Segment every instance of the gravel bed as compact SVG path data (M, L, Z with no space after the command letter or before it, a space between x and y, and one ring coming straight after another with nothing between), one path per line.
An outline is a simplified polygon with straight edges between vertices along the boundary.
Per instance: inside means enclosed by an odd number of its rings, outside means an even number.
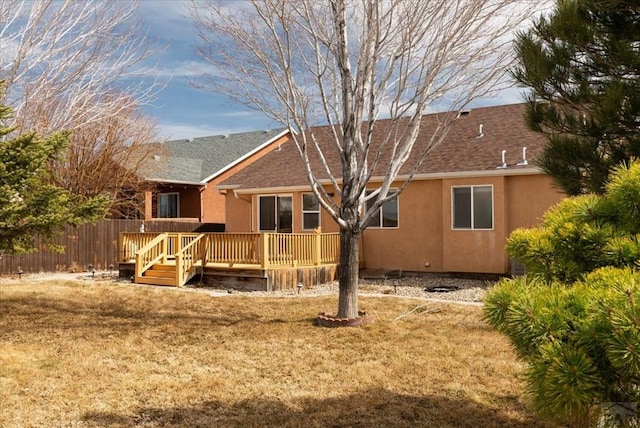
M411 275L398 278L376 279L361 279L359 285L359 295L385 295L422 298L464 302L482 302L487 289L495 283L495 279L479 279L459 278L436 274L432 275ZM199 290L208 290L214 293L238 294L252 296L289 296L298 295L309 296L338 294L338 285L337 281L332 283L318 285L303 288L299 291L277 291L273 292L226 290L204 287Z

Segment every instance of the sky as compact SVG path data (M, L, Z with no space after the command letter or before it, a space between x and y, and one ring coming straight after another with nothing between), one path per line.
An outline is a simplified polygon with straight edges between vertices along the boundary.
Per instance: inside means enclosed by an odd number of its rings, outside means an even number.
M140 12L144 19L148 35L158 45L164 47L151 58L156 75L166 83L153 103L144 107L144 112L154 118L158 126L159 139L168 140L235 133L276 128L280 126L258 112L231 101L220 95L196 88L189 83L188 78L197 75L197 69L206 66L195 52L198 39L194 25L188 14L185 1L175 0L140 0ZM497 98L481 100L473 105L475 107L513 103L522 101L521 90L513 89L502 92Z
M184 1L170 0L140 0L140 11L144 19L148 35L161 49L150 58L156 74L165 84L153 103L144 107L144 112L154 118L158 126L159 138L167 140L236 133L280 127L260 113L233 102L220 95L196 88L189 83L188 78L194 76L198 68L203 66L202 60L194 53L198 38Z

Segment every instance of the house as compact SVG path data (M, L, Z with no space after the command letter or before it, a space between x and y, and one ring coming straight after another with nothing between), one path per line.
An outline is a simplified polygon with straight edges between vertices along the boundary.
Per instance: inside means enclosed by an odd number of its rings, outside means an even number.
M207 223L226 223L225 198L216 189L216 185L261 157L280 146L284 142L288 140L289 130L280 129L211 136L184 140L174 140L158 144L157 151L150 161L158 166L149 169L154 172L146 180L157 184L155 191L145 191L145 213L144 217L145 221L166 219Z
M535 225L547 209L562 199L565 194L555 188L551 179L535 166L535 159L540 154L545 142L542 136L529 130L524 121L524 103L473 109L461 112L443 142L431 150L413 180L397 199L386 203L377 217L363 234L361 259L366 267L377 269L400 269L405 271L507 274L514 268L504 250L506 239L513 229ZM320 207L310 190L303 165L294 143L287 142L233 174L217 182L216 188L226 195L226 231L231 232L310 232L319 227L324 232L338 232L337 224ZM328 126L313 128L331 171L341 171L337 150L330 144ZM422 127L412 156L416 156L427 143L431 128L438 119L437 114L423 116ZM311 163L314 170L328 187L328 181L317 156L312 156ZM374 172L368 188L375 189L381 181L382 170ZM376 130L378 136L384 135L391 122L383 120L377 123ZM399 176L406 176L409 172L405 165Z

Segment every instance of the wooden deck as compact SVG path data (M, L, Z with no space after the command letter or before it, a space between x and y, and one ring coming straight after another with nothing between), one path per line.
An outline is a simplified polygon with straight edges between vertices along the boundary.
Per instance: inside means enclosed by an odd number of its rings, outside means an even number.
M132 276L136 283L174 286L181 287L197 274L204 284L223 284L227 287L255 290L296 290L300 283L304 287L335 280L339 257L339 233L325 234L318 232L305 234L257 233L121 233L120 238L119 268L121 275Z

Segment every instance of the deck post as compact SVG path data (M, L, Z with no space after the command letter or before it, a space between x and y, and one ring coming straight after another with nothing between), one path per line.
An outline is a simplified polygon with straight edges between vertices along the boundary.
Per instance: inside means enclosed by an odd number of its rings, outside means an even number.
M163 264L166 263L167 258L168 246L168 236L163 239L162 246L162 262Z
M260 233L260 250L261 248L260 255L260 260L261 268L264 269L268 267L269 261L269 233Z
M184 277L183 273L184 267L182 261L182 255L180 252L176 252L175 265L176 265L175 274L175 279L174 279L176 287L181 287L182 285L182 278Z
M322 238L321 229L319 226L315 231L315 252L314 263L317 267L321 264L322 256Z
M204 234L204 238L202 240L200 248L200 258L202 266L202 268L204 268L207 262L208 248L209 248L210 240L210 234Z

